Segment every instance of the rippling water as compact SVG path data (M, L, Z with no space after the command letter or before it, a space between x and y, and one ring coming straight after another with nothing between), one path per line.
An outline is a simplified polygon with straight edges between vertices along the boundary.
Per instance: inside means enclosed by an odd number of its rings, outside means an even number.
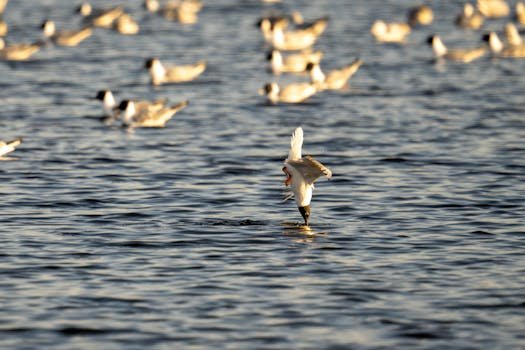
M12 155L18 159L0 162L2 211L0 217L0 347L7 349L51 349L298 348L323 349L372 348L521 348L525 346L525 261L523 253L525 226L525 138L523 60L495 60L487 57L470 64L435 64L425 39L437 32L450 47L478 46L481 33L456 29L451 24L462 3L458 1L431 1L437 19L430 28L421 28L412 33L408 45L376 45L368 31L375 18L402 20L413 1L287 1L279 5L264 5L257 1L207 0L196 25L184 26L143 13L140 1L121 1L141 26L141 34L129 37L100 29L77 48L45 48L28 63L0 63L1 139L23 137L25 141ZM301 106L268 106L256 91L274 78L267 72L263 41L254 24L260 15L299 9L307 19L329 14L332 20L317 47L325 51L324 69L337 68L360 56L364 63L345 92L324 92ZM284 174L280 171L292 131L301 124L305 131L304 151L315 156L334 172L333 179L318 181L312 204L311 231L300 227L301 218L293 201L282 203ZM114 90L117 98L168 98L173 104L188 97L191 103L162 129L138 129L131 133L99 123L100 105L92 97L103 87ZM12 1L5 15L12 43L38 39L38 26L46 16L56 21L59 29L78 26L78 18L71 15L74 4L67 1ZM210 67L196 82L152 88L141 65L148 56L182 64L207 59ZM484 28L502 30L505 20L490 20ZM279 82L306 80L305 76L281 76Z

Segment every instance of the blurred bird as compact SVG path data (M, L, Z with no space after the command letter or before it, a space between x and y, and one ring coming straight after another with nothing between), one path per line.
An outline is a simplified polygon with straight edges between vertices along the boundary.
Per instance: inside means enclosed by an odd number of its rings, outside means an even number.
M460 49L448 50L441 40L437 35L433 35L426 40L432 47L435 55L438 59L442 59L467 63L480 58L486 53L486 47L482 46L477 48L467 49Z
M63 31L57 32L54 21L47 20L42 23L41 28L43 30L43 34L46 39L49 40L58 45L65 46L77 46L81 42L87 38L92 34L92 28L88 27L75 31Z
M314 183L319 177L324 176L331 179L332 172L322 164L310 156L302 157L303 131L301 127L297 127L292 135L290 143L290 148L288 156L284 163L282 170L287 176L284 182L286 186L291 186L291 195L285 199L293 197L304 220L306 226L309 226L310 210L310 205L314 187Z
M99 90L96 95L95 99L102 101L102 107L105 118L104 119L105 123L110 123L119 117L120 113L117 102L116 102L113 94L110 90L104 89L106 90ZM164 107L167 101L166 97L155 101L141 100L133 100L135 109L136 109L137 113L142 113L150 111L155 111L159 110Z
M14 151L17 146L22 143L23 140L21 138L17 138L15 139L10 141L4 142L5 141L0 141L0 157L2 157L7 154Z
M17 44L6 46L4 40L0 37L0 59L14 61L23 61L27 60L35 53L40 49L42 45L41 43L25 44Z
M408 24L412 27L419 25L430 25L433 20L433 11L429 6L425 5L420 5L410 9L408 13Z
M0 0L0 14L4 14L3 13L8 2L8 0Z
M455 22L456 26L463 28L475 29L479 29L482 25L484 21L484 18L482 14L476 11L473 5L469 3L465 3L463 7L463 11L456 16Z
M361 59L357 58L349 65L340 69L330 71L328 74L324 74L321 69L319 63L309 63L307 69L310 73L311 78L312 82L316 85L319 91L326 90L338 90L349 87L347 85L348 81L359 68L362 63Z
M514 46L518 45L522 45L523 41L516 27L512 22L508 22L505 27L505 31L506 39L509 44L510 45L514 45Z
M298 73L305 72L307 66L309 62L318 63L321 61L323 55L322 51L311 51L307 50L299 53L294 54L290 54L284 57L280 51L276 50L272 50L268 55L268 60L270 60L273 74L278 75L282 73Z
M516 3L515 7L516 15L516 19L518 23L522 26L525 26L525 4L522 2L520 1Z
M6 22L4 20L0 19L0 37L6 36L8 32L8 26Z
M525 58L525 44L515 45L509 45L511 44L505 46L498 36L495 32L491 32L483 37L483 40L489 42L489 47L491 52L494 57L507 58Z
M274 104L279 102L290 103L299 103L303 102L312 96L318 91L316 86L312 83L295 83L287 85L282 88L280 88L278 84L274 82L266 84L260 91L259 89L259 94L266 95L268 101Z
M158 85L166 83L175 83L192 81L204 72L207 65L205 61L201 61L193 65L170 66L164 67L160 61L156 58L151 58L145 61L145 68L149 68L152 85Z
M202 1L198 0L169 1L165 6L161 7L157 0L146 0L144 3L144 7L150 12L157 13L169 20L174 20L184 24L192 24L198 21L197 13L201 10L202 6Z
M139 25L127 14L124 13L116 19L112 27L120 33L126 35L133 35L139 33L140 29Z
M319 37L320 34L319 31L313 28L301 29L284 31L283 27L280 23L276 23L272 31L271 42L273 48L279 50L283 51L294 50L303 50L308 48L312 46L316 41Z
M509 5L507 4L505 0L477 0L477 7L480 12L486 17L493 18L497 18L504 17L509 15L510 11Z
M119 108L124 113L120 117L124 126L131 127L164 127L167 122L179 111L187 105L188 99L176 105L169 107L165 106L159 109L154 110L150 109L140 111L136 107L134 102L129 100L125 100L120 103Z
M386 23L382 20L378 20L374 22L371 28L371 33L375 38L377 42L390 43L401 43L406 42L406 37L411 33L411 28L409 24L405 23L399 23L395 22L391 23Z
M98 9L94 10L88 2L84 2L77 8L77 12L81 14L84 17L85 21L94 26L106 28L111 28L118 17L123 14L124 10L122 7L116 7L108 9Z

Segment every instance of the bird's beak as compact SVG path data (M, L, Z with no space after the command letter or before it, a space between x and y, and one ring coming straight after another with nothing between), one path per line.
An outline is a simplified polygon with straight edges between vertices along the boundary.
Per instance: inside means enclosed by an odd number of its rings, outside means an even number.
M305 221L305 225L308 226L309 222L310 210L310 206L308 205L306 206L300 207L298 208L301 214Z

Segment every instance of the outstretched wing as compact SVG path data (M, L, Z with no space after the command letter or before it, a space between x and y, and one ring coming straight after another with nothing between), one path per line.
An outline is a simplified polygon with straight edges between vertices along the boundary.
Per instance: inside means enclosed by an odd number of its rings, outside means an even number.
M313 158L309 156L305 156L305 157L299 160L289 161L289 164L293 166L296 170L300 172L307 184L311 184L317 179L322 176L326 176L327 178L331 178L332 172L318 161Z
M287 161L300 160L301 158L303 139L303 131L301 127L297 127L292 135L290 143L291 147L289 153Z

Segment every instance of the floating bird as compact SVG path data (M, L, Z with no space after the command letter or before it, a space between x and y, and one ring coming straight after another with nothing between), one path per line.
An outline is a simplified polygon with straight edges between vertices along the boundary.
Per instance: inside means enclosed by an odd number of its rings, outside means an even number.
M432 47L436 58L467 63L480 58L487 52L486 47L482 46L477 48L467 49L460 49L448 50L441 40L437 35L432 35L434 36L429 37L427 41Z
M282 170L287 176L284 182L286 186L291 186L291 191L300 212L305 222L308 227L310 214L310 206L314 185L314 181L323 175L330 179L333 173L318 161L309 156L302 157L303 131L301 127L297 127L292 135L290 143L291 146L288 157L285 161Z
M495 32L491 32L484 36L483 40L488 42L490 50L493 56L503 58L525 58L525 44L515 45L507 45L506 47Z
M15 149L18 145L22 143L22 139L21 138L17 138L8 142L0 141L0 157L2 157L7 154L15 150Z
M505 27L505 31L506 39L509 44L515 46L524 44L523 43L523 41L516 27L513 23L509 22L510 23L507 23Z
M5 36L6 36L8 32L8 28L7 24L4 20L0 19L0 37Z
M349 65L340 69L330 71L328 74L324 74L321 69L319 63L309 63L307 69L310 73L311 78L312 82L316 85L319 91L324 90L337 90L347 88L347 82L357 70L358 70L362 63L361 59L357 58Z
M8 2L8 0L0 0L0 14L4 14L3 13Z
M316 30L312 28L292 30L284 31L283 26L279 22L274 25L272 32L271 40L271 44L275 49L283 51L296 50L303 50L308 48L312 46L317 40L320 34Z
M284 57L280 51L276 50L272 50L268 55L268 59L271 63L272 72L277 75L284 73L298 73L305 72L307 66L310 62L314 63L318 63L322 60L323 55L322 51L309 51L309 50L294 54L290 54Z
M374 22L371 28L371 33L375 38L377 42L390 43L402 43L406 42L406 37L411 33L411 28L409 24L405 23L399 23L395 22L391 23L386 23L382 20L378 20Z
M126 15L125 13L120 16L117 19L113 24L113 28L119 32L120 34L129 35L133 35L139 33L140 29L139 25L127 14Z
M456 26L463 28L475 29L479 29L482 25L484 21L484 18L482 14L476 11L473 5L469 3L465 3L463 7L463 11L456 17L455 22Z
M150 12L158 13L165 18L169 20L174 20L184 24L191 24L196 23L198 19L197 14L201 10L202 6L202 1L198 0L171 1L164 6L162 8L157 0L146 0L144 3L144 7Z
M266 95L267 100L273 104L280 102L289 103L299 103L303 102L315 94L318 90L314 83L295 83L285 86L281 89L277 83L272 82L265 85L259 92L262 95Z
M425 5L420 5L410 9L408 13L408 24L412 27L419 25L430 25L433 20L433 11L429 6Z
M165 68L157 58L151 58L145 61L145 68L149 68L150 71L151 81L153 85L160 85L166 83L175 83L192 81L193 80L204 72L207 65L205 61L201 61L193 65L169 66Z
M176 105L169 107L165 106L159 109L153 110L151 109L140 111L135 107L135 103L129 100L125 100L120 103L119 108L123 113L120 118L125 126L132 127L164 127L167 122L179 111L187 105L188 99Z
M114 120L119 117L120 111L117 103L112 92L106 89L104 90L99 90L96 95L95 99L102 101L102 106L103 112L107 122L110 122ZM142 113L150 111L155 111L159 110L163 108L167 100L166 98L163 98L155 101L141 100L133 100L135 109L136 109L137 113Z
M57 32L54 21L47 20L42 23L41 28L43 31L44 37L49 40L58 45L65 46L77 46L81 42L87 38L92 34L92 28L88 27L75 31L63 31Z
M35 53L40 49L42 45L41 43L27 44L18 44L6 46L4 40L0 37L0 59L8 60L13 61L23 61L27 60Z
M480 12L486 17L492 18L496 18L505 17L509 15L510 11L509 5L507 4L505 0L477 0L477 7Z
M523 26L525 26L525 4L522 2L520 1L516 3L515 7L516 15L516 19L519 24Z
M81 14L87 22L94 26L106 28L111 28L118 17L122 15L125 10L121 7L116 7L108 9L99 9L93 10L92 6L88 2L84 2L78 7L77 12Z

